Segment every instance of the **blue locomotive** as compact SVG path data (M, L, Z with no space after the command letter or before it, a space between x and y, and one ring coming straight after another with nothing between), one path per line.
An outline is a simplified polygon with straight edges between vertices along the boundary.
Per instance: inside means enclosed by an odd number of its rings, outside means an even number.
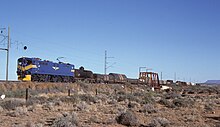
M74 82L75 73L74 72L75 70L74 65L66 63L61 62L57 62L59 63L43 60L42 60L39 58L33 58L23 57L18 59L17 72L18 80L27 81L49 82Z

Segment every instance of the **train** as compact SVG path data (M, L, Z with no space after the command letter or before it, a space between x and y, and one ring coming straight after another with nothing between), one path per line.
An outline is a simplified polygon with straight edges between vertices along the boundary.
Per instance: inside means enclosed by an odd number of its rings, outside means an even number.
M106 83L104 84L113 83L124 84L128 83L138 85L136 84L144 85L148 85L157 89L160 89L162 85L171 85L173 84L185 86L188 85L197 85L194 83L189 83L181 81L176 81L175 84L173 80L168 80L164 81L160 80L158 74L153 72L139 72L139 78L135 79L136 78L128 78L125 74L113 73L105 74L93 73L93 71L89 70L87 70L83 67L82 66L77 69L76 70L75 65L68 63L60 62L54 62L47 60L43 60L39 58L21 57L17 59L17 74L18 80L22 81L43 82L66 82L71 83L75 82L80 81L91 83Z
M43 82L70 82L83 81L91 83L117 83L124 84L128 82L132 84L144 83L142 81L141 83L138 79L126 78L128 77L124 74L112 73L107 74L103 74L93 73L93 71L84 69L84 67L80 67L79 69L76 69L74 65L72 64L61 62L54 62L38 58L20 57L22 58L18 58L17 71L18 80L24 81Z

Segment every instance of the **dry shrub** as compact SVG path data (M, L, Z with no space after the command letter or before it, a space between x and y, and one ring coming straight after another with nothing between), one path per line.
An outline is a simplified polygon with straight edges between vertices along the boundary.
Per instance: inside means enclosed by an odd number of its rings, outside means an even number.
M83 89L83 91L88 91L86 92L91 91L92 91L92 89L91 84L90 84L83 82L79 81L81 82L77 82L77 86L80 86L81 89Z
M147 104L143 106L140 110L140 112L152 114L150 113L157 113L158 111L155 107L155 106L151 104Z
M204 108L205 112L213 112L215 110L215 106L212 104L205 104Z
M36 86L34 82L30 82L28 85L28 89L29 88L32 90L36 90Z
M76 89L77 88L77 84L75 83L70 83L69 85L68 83L68 88L71 89Z
M102 94L100 94L96 95L96 97L97 101L96 102L98 101L99 100L103 102L107 102L109 100L109 96L108 96L104 94L100 95Z
M17 89L17 84L12 84L11 89L12 91L16 91Z
M28 112L26 107L17 107L15 108L15 112L16 112L20 115L26 115L27 113Z
M127 93L127 98L129 101L133 101L139 103L141 103L141 99L139 97L132 95L134 94L129 93L128 95Z
M89 94L82 94L80 95L79 96L79 97L81 101L84 101L89 104L91 103L89 102L96 103L98 99L95 97Z
M141 99L138 97L133 95L133 94L127 93L129 94L120 94L117 98L118 103L119 102L129 100L129 101L133 101L139 103L141 103Z
M181 98L181 95L174 92L170 93L168 93L164 95L165 99L174 99Z
M118 96L117 100L118 102L125 101L127 99L125 95L121 95L119 96Z
M60 97L60 101L62 101L64 103L68 103L77 104L79 101L78 95L75 95L71 96L64 96Z
M42 90L42 86L38 84L37 83L35 87L36 89L37 90Z
M83 101L83 102L78 103L77 105L77 109L81 111L89 111L88 107L89 109L89 107L87 103Z
M134 92L133 95L139 97L145 96L144 95L144 93L142 92Z
M132 101L129 101L128 106L128 108L136 108L140 107L140 104L136 102Z
M0 93L3 93L7 91L7 89L4 84L0 84Z
M125 91L120 91L116 93L119 95L126 95Z
M17 84L18 89L21 90L28 88L29 88L29 84L32 82L24 82Z
M68 88L67 84L57 84L53 87L51 88L54 89L60 92L66 92Z
M192 107L194 105L195 101L192 100L187 98L178 98L180 99L175 99L173 100L173 104L178 107Z
M40 84L44 86L44 89L51 89L55 88L57 84L47 83L48 84L44 83L46 84Z
M164 98L162 98L159 100L159 104L161 104L169 108L174 108L175 106L173 103Z
M152 96L149 92L148 94L145 94L142 100L142 104L147 104L152 103L150 104L155 103L155 101L153 97L153 94Z
M42 109L47 110L54 110L54 108L55 104L51 102L47 102L49 103L45 103L42 107Z
M19 99L11 99L9 100L2 100L4 101L0 102L0 106L5 109L8 110L15 110L16 107L21 107L25 105L25 103L26 105L25 100Z
M39 88L42 90L48 89L49 84L43 83L41 84L39 84Z
M166 127L170 125L170 121L165 118L158 117L154 119L153 119L149 125L149 127Z
M90 118L88 122L91 123L101 123L101 120L95 115L91 117Z
M0 113L4 111L4 110L0 105Z
M43 96L35 96L37 97L32 97L27 100L26 105L28 106L36 104L42 104L46 103L48 98Z
M125 111L127 112L123 113L116 117L116 119L117 123L127 126L136 126L140 125L140 124L137 117L134 113L130 111Z
M4 84L4 85L6 89L6 90L10 90L11 88L11 84L7 83L9 84Z
M24 90L19 90L21 89L14 91L7 91L5 94L7 98L24 98L26 94L26 91Z
M79 126L79 122L77 114L74 112L70 115L64 116L58 118L53 122L52 127L74 127Z

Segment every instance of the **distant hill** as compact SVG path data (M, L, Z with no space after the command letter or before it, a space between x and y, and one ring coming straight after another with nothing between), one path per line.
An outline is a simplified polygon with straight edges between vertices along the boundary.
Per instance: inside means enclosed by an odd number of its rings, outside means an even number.
M220 85L220 80L208 80L204 83L207 84L216 84Z

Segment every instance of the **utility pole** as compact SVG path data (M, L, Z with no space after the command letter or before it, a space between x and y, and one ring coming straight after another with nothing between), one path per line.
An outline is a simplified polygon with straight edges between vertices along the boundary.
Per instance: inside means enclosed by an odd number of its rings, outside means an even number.
M9 56L10 42L10 29L8 26L8 36L3 35L5 39L6 36L8 39L7 44L7 48L0 48L0 50L4 50L7 51L7 58L6 63L7 61L6 66L6 83L8 83L8 74L9 60ZM1 29L5 29L7 28L3 28ZM1 33L3 33L2 30Z
M162 79L162 71L161 73L161 81Z
M6 83L8 83L8 74L9 60L9 56L10 42L10 28L8 26L8 38L7 51L7 61L6 65L7 63L6 68Z
M104 68L104 74L106 75L107 74L107 70L108 68L113 66L115 63L115 61L112 65L108 66L107 67L108 64L108 60L107 62L108 58L115 58L113 57L108 57L107 54L107 50L105 50L105 59L104 63L105 61L104 65L105 63Z

